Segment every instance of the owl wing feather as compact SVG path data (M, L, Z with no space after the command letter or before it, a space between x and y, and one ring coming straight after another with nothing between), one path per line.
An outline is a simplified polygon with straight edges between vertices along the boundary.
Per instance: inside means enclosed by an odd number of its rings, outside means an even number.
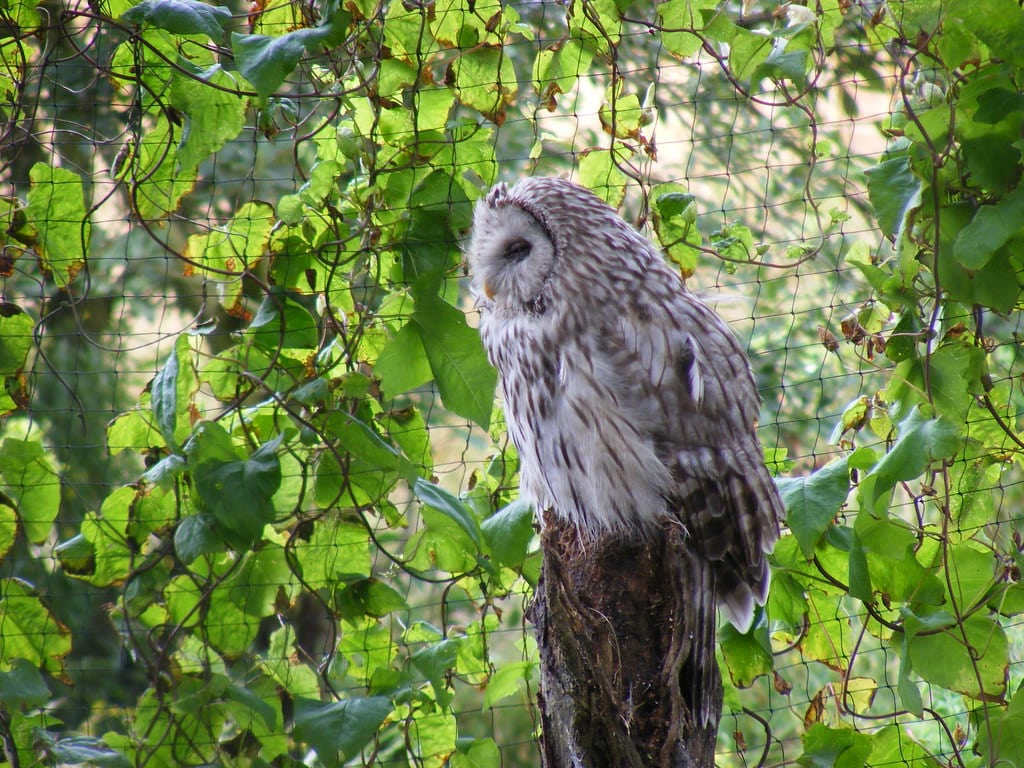
M696 550L711 566L715 590L727 617L742 632L751 626L755 603L764 603L770 578L765 555L776 542L782 507L778 492L766 468L755 427L760 402L746 356L728 326L704 303L680 289L674 274L675 292L651 290L647 303L618 318L613 340L617 336L616 369L649 374L623 376L624 406L632 411L629 415L654 443L655 453L671 474L672 486L663 490L669 510L684 524Z

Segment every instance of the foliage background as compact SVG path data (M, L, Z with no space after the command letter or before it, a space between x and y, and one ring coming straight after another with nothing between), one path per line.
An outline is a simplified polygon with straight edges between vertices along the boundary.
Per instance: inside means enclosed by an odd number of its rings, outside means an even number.
M516 459L492 403L494 379L476 338L459 255L474 201L495 179L566 173L601 194L660 243L696 290L707 290L747 344L763 395L762 438L788 502L788 534L777 547L768 611L749 637L721 630L727 699L718 748L721 765L984 765L1024 761L1021 554L1021 151L1024 12L1011 0L732 4L709 0L528 2L331 0L224 7L183 0L0 1L0 616L0 740L10 765L535 765L535 652L523 612L539 567L529 510L515 501Z

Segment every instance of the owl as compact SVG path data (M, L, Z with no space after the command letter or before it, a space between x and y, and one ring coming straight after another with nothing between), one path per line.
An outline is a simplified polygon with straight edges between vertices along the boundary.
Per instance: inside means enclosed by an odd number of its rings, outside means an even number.
M573 524L584 541L600 535L646 536L667 520L681 523L688 547L706 568L713 620L715 599L729 621L743 633L751 627L756 604L764 604L770 580L766 556L778 538L778 523L783 511L779 493L765 466L756 428L760 401L746 355L722 318L686 288L655 247L598 197L565 179L527 178L510 187L499 183L477 204L467 253L475 296L481 310L480 333L491 364L498 370L509 433L519 453L521 495L533 505Z

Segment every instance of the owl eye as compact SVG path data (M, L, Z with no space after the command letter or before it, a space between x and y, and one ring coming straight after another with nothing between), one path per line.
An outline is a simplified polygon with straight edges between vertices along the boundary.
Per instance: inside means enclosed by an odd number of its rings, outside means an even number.
M529 256L533 246L525 240L519 239L515 239L506 244L503 257L506 261L515 262L521 261Z

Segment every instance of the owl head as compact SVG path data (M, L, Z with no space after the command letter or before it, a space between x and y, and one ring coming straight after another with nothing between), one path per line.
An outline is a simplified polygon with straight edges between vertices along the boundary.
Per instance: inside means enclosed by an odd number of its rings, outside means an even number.
M510 189L503 183L498 183L477 204L474 213L473 236L467 253L473 276L473 290L482 305L515 306L528 307L541 300L558 259L557 248L552 234L542 221L517 194L518 186Z
M579 279L592 279L602 272L621 280L624 263L649 246L645 240L622 220L616 211L590 192L564 179L537 177L521 180L511 188L500 182L475 206L472 238L466 252L473 277L473 289L479 304L485 308L539 312L554 295L577 288ZM573 291L581 301L584 297Z

